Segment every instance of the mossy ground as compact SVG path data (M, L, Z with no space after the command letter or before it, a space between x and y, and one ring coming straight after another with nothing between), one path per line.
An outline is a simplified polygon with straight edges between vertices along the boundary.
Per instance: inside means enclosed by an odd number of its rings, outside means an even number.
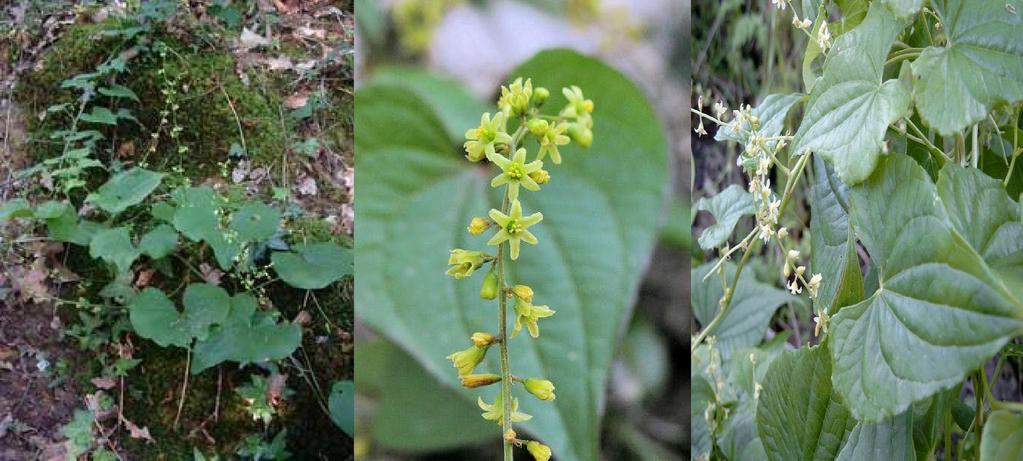
M292 319L303 309L313 316L303 336L303 345L282 368L295 395L286 401L269 429L251 419L233 388L249 381L249 374L260 371L254 366L238 369L235 364L224 364L189 378L188 389L177 427L175 423L187 356L185 349L163 348L136 336L131 338L141 363L125 380L124 416L139 426L148 428L156 444L130 438L122 431L118 440L132 459L151 460L191 459L193 448L230 459L248 434L266 434L267 440L283 427L289 430L288 448L295 459L350 459L352 441L332 424L322 408L333 381L352 378L351 344L344 345L343 332L351 331L353 315L352 283L349 279L315 293L315 303L305 292L276 283L267 287L270 298L286 319ZM289 89L284 78L250 74L248 86L237 75L235 59L229 51L198 38L186 40L168 33L154 32L148 46L160 40L171 50L163 57L150 51L128 61L127 72L118 75L116 83L131 88L140 101L98 99L95 104L129 108L142 126L122 122L115 127L96 127L106 136L95 156L106 164L146 161L150 169L166 171L179 166L178 174L198 183L219 174L233 143L242 144L239 124L253 165L278 168L293 128L282 103ZM28 115L29 152L36 161L60 155L63 146L49 139L53 131L69 128L67 117L37 117L53 104L75 103L76 93L60 87L61 82L76 75L93 71L101 63L131 46L122 39L101 38L102 31L126 27L126 23L112 19L96 24L80 23L70 26L50 49L38 70L25 75L16 85L14 98ZM87 249L72 246L66 264L86 282L69 288L65 296L100 301L99 290L112 279L105 266L89 257ZM319 113L323 140L339 147L350 144L353 110L351 96L343 92L332 92L329 97L333 103ZM323 219L297 218L287 225L293 240L333 241L351 248L351 238L337 235ZM176 145L168 137L169 125L159 130L160 141L153 155L145 154L166 107L163 92L168 75L178 79L177 109L169 121L183 128ZM72 306L61 310L66 322L74 322L78 315ZM181 281L158 277L155 283L171 289ZM135 154L123 156L122 145L132 143ZM93 370L99 367L93 363L79 367ZM188 151L180 154L177 145L187 146ZM83 377L81 384L87 390L91 385ZM106 179L97 174L95 185ZM176 263L175 271L188 272Z

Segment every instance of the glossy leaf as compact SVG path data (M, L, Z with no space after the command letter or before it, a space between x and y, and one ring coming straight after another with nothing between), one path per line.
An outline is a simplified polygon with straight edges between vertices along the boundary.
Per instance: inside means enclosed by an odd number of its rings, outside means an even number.
M348 275L352 275L354 259L351 250L343 248L333 243L297 244L292 247L293 252L274 252L271 257L274 268L284 282L299 289L321 289L338 280Z
M985 118L990 110L999 102L1015 103L1023 99L1023 17L1023 0L945 0L932 2L948 38L948 45L941 47L927 47L911 66L915 77L914 91L917 107L924 121L943 135L951 135Z
M696 204L696 209L709 212L714 216L716 223L706 228L700 236L698 241L702 249L709 250L716 248L727 242L739 220L743 217L754 213L752 197L743 187L734 184L710 198L701 198Z
M760 282L753 276L748 267L742 274L728 311L711 335L715 337L717 346L726 360L734 350L759 344L766 333L770 320L779 306L798 299L782 290ZM719 301L723 295L722 284L718 275L713 275L704 282L703 279L712 267L714 263L707 263L692 270L692 301L693 311L700 324L705 326L713 319L720 309ZM729 283L734 279L735 265L727 262L724 267Z
M827 55L823 75L813 87L804 117L792 143L791 151L800 154L813 151L831 162L837 174L846 184L853 185L867 178L876 166L883 138L889 125L905 115L910 107L910 93L898 79L883 81L883 68L889 51L900 28L900 23L881 3L873 3L865 20L855 28L839 37Z
M111 214L118 214L125 210L129 207L140 203L159 186L165 174L151 171L140 168L134 168L127 171L116 174L96 191L88 196L86 201L91 203Z
M831 378L832 362L827 346L804 347L783 354L772 362L765 376L756 416L758 432L770 460L800 461L815 460L833 460L839 452L848 433L856 423L832 388Z
M933 184L922 168L906 155L886 156L869 180L853 189L850 199L851 217L858 235L878 268L879 289L863 302L841 309L833 318L831 327L835 385L856 419L877 422L903 412L914 402L956 385L971 371L997 352L1006 341L1023 330L1023 304L961 234L955 230Z
M540 434L560 460L595 459L607 374L618 334L654 240L666 184L666 145L656 117L636 86L599 61L563 49L541 53L508 76L532 77L533 85L548 87L552 93L543 110L551 114L565 104L560 88L578 84L595 105L593 146L586 151L571 145L562 149L563 163L550 171L552 178L542 192L520 195L525 212L542 211L546 219L532 228L540 244L526 247L510 271L511 282L532 285L538 302L549 304L558 314L542 322L539 342L522 335L509 343L517 375L546 377L557 384L558 399L540 404L523 394L521 410L535 416L530 422L521 424L522 431ZM358 271L360 288L356 294L359 314L366 323L410 352L432 374L451 388L461 387L445 355L466 347L471 332L495 330L496 311L482 308L477 277L457 282L443 274L449 248L486 249L485 238L469 236L464 229L472 216L484 216L502 197L489 187L492 169L465 161L460 147L464 139L435 139L445 132L434 108L414 94L397 88L378 85L357 93L356 143L360 154L363 205L359 209ZM497 370L496 354L480 369ZM458 391L467 400L474 401L479 392ZM485 400L493 400L493 389L482 391Z

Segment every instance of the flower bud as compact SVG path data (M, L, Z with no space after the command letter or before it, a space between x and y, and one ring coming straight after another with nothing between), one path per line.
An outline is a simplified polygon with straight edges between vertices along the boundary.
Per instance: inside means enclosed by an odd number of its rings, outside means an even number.
M556 399L555 398L554 390L555 388L552 382L548 380L535 378L529 378L522 381L527 391L539 399L548 401Z
M529 177L534 180L537 184L542 185L548 183L550 179L550 174L546 170L540 169L529 174Z
M481 332L476 332L471 335L471 341L478 347L486 347L490 345L494 342L495 338L493 335L487 333Z
M496 374L488 373L486 374L473 374L463 375L460 377L463 387L468 388L475 388L489 385L501 381L501 376Z
M533 456L536 461L549 461L552 455L551 449L547 446L536 441L529 441L526 445L527 451Z
M460 279L471 276L475 270L479 268L489 258L485 253L478 251L470 251L462 249L455 249L450 251L448 264L452 266L448 269L447 274L457 279Z
M528 121L528 129L534 136L541 137L546 134L550 127L549 123L545 120L534 118Z
M534 91L532 97L532 101L535 105L539 106L545 103L548 98L550 94L549 90L543 87L537 87Z
M489 222L485 219L480 217L474 217L471 221L467 229L471 235L479 235L483 233L487 228L489 226Z
M492 300L496 298L499 290L498 284L499 280L495 270L490 270L485 277L480 292L481 299Z
M584 148L591 147L593 140L593 134L591 129L581 127L577 124L572 124L568 130L569 137L580 146Z
M800 252L797 250L789 250L787 254L787 258L790 260L796 260L800 257Z
M527 302L527 303L531 303L533 298L534 292L529 286L525 285L518 284L513 286L511 290L515 296Z
M487 347L479 347L474 345L467 349L453 353L445 358L452 361L454 367L458 369L459 375L469 375L484 358L485 358Z

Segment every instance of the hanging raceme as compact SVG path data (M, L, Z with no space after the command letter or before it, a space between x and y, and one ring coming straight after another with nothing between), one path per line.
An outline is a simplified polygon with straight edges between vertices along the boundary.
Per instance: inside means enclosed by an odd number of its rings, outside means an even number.
M524 325L533 339L540 338L539 320L553 316L556 312L547 305L533 305L534 292L529 286L509 283L507 264L519 260L522 241L535 246L539 238L528 229L545 219L541 213L524 213L520 191L537 192L552 179L550 173L543 169L545 157L549 156L554 165L563 161L558 147L574 142L587 148L593 141L593 102L585 97L577 86L562 89L568 103L557 116L542 115L539 110L551 93L544 87L533 87L531 79L518 78L509 85L502 87L497 114L483 113L479 127L466 131L465 156L470 162L479 162L486 158L501 170L490 183L493 188L505 187L501 208L488 211L489 218L475 217L468 223L467 232L476 237L491 229L495 231L485 245L497 247L494 254L476 250L451 249L447 274L459 280L468 278L489 263L480 291L481 299L498 301L498 330L496 334L477 332L470 337L472 345L447 357L458 371L462 385L468 389L501 383L500 394L492 404L478 397L483 419L496 422L502 429L505 460L513 459L513 447L524 447L536 460L547 461L552 455L550 448L538 441L519 439L513 428L513 423L527 421L533 417L519 410L519 400L512 395L512 384L521 384L526 392L543 401L555 400L555 384L542 377L523 378L513 375L506 341L516 336ZM494 345L499 348L501 373L473 373ZM531 134L539 146L532 161L528 161L529 152L523 141ZM507 331L508 311L512 307L516 318L512 334ZM509 134L506 127L508 122L516 124L515 131Z

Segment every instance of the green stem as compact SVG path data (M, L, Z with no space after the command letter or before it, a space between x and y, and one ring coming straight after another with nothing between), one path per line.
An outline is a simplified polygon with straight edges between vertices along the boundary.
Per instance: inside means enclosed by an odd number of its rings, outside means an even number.
M498 344L500 353L501 373L501 396L503 413L502 436L503 444L504 460L509 461L513 459L513 443L504 436L513 430L511 418L512 405L511 388L512 376L510 368L508 353L507 316L507 298L505 282L505 271L503 255L504 244L498 246L495 266L498 278L499 294L499 334L500 340ZM508 213L509 200L506 192L503 202L502 213Z
M916 138L907 133L907 137L927 147L932 156L939 164L939 169L944 166L948 158L943 151L933 144L922 131L910 118L906 118L907 125L917 134Z

